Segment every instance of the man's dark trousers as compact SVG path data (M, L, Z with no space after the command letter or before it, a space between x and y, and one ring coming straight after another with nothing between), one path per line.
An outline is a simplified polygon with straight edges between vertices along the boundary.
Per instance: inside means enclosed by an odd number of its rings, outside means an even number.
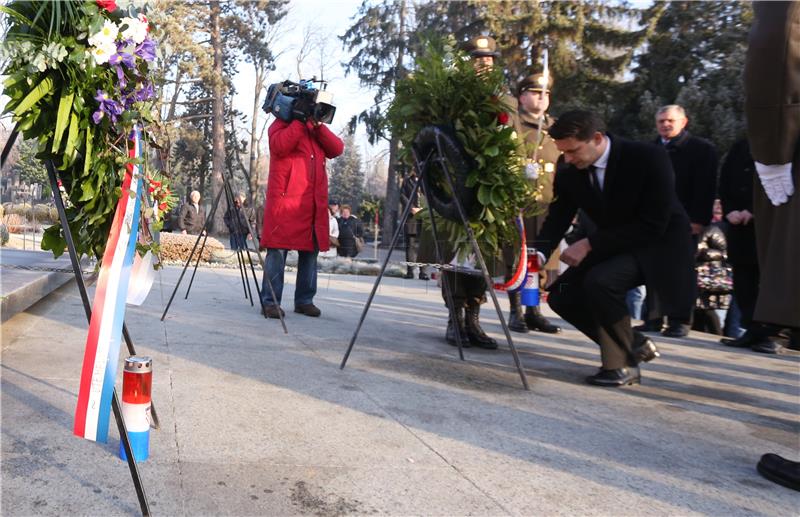
M560 277L549 294L548 303L553 310L600 346L601 350L602 364L603 369L617 369L636 365L632 358L633 333L625 297L628 290L644 283L643 272L632 254L620 254L594 265L584 265L568 268Z

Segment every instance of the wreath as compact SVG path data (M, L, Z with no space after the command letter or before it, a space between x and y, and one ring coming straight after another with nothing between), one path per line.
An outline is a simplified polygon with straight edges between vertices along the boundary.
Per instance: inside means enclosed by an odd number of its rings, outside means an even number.
M145 175L143 217L148 224L141 225L145 234L160 230L163 216L176 202L165 177L158 172L148 171L146 158L130 158L131 134L135 127L146 128L154 119L155 92L151 74L157 48L146 15L131 4L121 8L114 0L15 0L0 9L8 18L2 49L5 94L10 98L3 113L10 115L24 138L37 142L37 158L54 162L66 200L67 218L79 255L102 256L128 164L141 164ZM64 252L66 243L61 225L54 225L45 230L41 246L58 257ZM137 247L142 255L148 248L157 253L158 248L149 235L141 236ZM152 139L145 130L145 145Z
M464 186L475 190L478 206L467 214L468 222L485 257L497 257L502 243L520 244L520 235L514 220L523 211L527 216L540 213L541 187L526 178L524 171L529 149L510 124L510 113L513 109L509 102L502 69L495 68L477 72L469 56L456 48L453 37L443 41L429 41L424 46L425 50L416 58L414 71L397 83L396 92L387 116L391 132L403 144L398 159L410 166L414 165L411 151L418 134L431 126L446 126L457 138L468 158L470 168ZM460 259L472 251L464 225L435 214L437 229L458 250Z

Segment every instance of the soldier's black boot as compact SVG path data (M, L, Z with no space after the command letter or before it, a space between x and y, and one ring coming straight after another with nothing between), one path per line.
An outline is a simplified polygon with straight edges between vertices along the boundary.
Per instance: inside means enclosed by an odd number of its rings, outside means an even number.
M521 294L518 290L517 292L509 292L510 312L508 323L509 330L521 333L528 333L529 331L524 319L524 314L521 303Z
M478 347L488 349L496 349L498 346L496 341L485 333L481 327L479 322L480 304L476 301L469 301L465 310L465 325L467 335L471 344Z
M528 328L532 330L537 330L541 332L553 334L561 332L561 328L550 323L541 313L539 306L527 306L525 313L525 322Z
M449 317L446 333L446 339L447 343L453 346L458 346L456 331L458 330L462 348L470 347L470 342L466 332L464 321L463 311L460 307L455 310L457 323L454 325L452 317Z

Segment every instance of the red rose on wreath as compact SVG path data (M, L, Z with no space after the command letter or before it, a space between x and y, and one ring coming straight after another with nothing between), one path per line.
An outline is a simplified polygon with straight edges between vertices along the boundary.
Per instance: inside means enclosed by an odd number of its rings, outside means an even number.
M507 112L501 112L497 114L497 119L500 124L504 125L508 124L509 120L509 116Z
M97 6L110 12L117 10L116 0L96 0Z

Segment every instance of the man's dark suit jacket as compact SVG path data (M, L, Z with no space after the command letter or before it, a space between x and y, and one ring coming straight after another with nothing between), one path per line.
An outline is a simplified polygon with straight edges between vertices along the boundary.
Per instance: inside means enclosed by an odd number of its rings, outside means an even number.
M668 142L664 147L668 151L675 177L675 188L678 198L685 209L691 222L705 226L709 224L712 217L717 181L718 157L715 147L708 141L694 136L684 129L680 134ZM662 145L659 137L653 142L658 145Z
M694 271L694 254L691 248L689 220L675 193L673 172L666 151L654 145L629 141L609 134L611 148L605 175L602 195L597 194L590 184L588 172L562 162L555 176L554 187L555 198L536 240L536 247L547 256L555 249L579 209L583 210L598 228L588 239L593 249L579 267L588 268L614 256L629 253L633 255L642 269L648 289L648 304L652 317L663 315L689 319L696 295ZM557 280L551 290L559 288ZM656 296L651 301L650 292Z

